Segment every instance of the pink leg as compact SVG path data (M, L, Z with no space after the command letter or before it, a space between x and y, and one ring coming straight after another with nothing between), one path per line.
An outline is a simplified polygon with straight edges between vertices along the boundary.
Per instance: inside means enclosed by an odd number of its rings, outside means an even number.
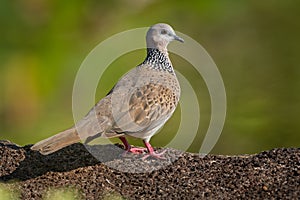
M122 136L118 138L122 141L122 142L124 145L126 151L127 151L132 148L131 147L131 146L128 142L124 136Z
M143 140L143 142L146 147L147 148L137 147L131 147L131 146L123 135L122 137L121 135L120 139L124 145L126 151L125 154L128 152L139 154L145 153L146 150L148 150L148 154L143 157L142 159L144 160L148 158L148 157L152 157L160 159L166 159L166 158L162 156L166 151L166 150L160 153L155 153L154 149L153 148L150 143Z
M166 159L166 158L162 156L166 151L165 149L163 152L159 153L155 153L154 149L153 148L150 143L143 140L144 144L148 150L148 154L143 157L142 159L144 160L148 158L148 157L152 157L160 159Z
M141 154L145 152L146 150L146 148L138 147L131 147L131 146L128 142L124 136L120 136L122 137L119 137L123 144L124 144L126 152L136 153L137 154Z

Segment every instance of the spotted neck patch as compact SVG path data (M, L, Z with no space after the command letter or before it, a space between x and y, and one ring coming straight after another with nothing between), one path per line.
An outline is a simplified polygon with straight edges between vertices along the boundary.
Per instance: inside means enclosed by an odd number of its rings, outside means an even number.
M154 48L148 48L147 51L147 56L143 63L143 64L147 64L150 68L155 70L164 71L171 73L174 73L174 70L170 61L167 55L159 50Z

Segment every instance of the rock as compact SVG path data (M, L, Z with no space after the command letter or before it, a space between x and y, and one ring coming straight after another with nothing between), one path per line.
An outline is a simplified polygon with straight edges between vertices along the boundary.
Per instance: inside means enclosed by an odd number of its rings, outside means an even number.
M183 153L177 150L167 148L162 150L166 150L166 160L148 159L144 162L139 155L130 155L122 156L123 150L117 145L102 145L88 146L89 151L81 144L74 144L50 155L44 156L37 152L30 150L30 145L22 147L7 141L0 141L0 181L8 185L12 185L20 191L21 199L41 199L50 188L68 187L78 191L84 199L101 199L107 194L117 194L127 199L197 199L201 198L216 199L275 199L297 199L300 195L300 148L283 148L266 151L254 155L228 156L207 155L203 157L193 153ZM91 155L88 151L101 158L101 162Z

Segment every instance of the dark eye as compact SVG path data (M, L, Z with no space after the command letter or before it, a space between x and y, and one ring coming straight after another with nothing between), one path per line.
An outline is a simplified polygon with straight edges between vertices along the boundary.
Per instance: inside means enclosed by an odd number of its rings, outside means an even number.
M161 32L161 34L164 34L162 35L167 34L167 32L164 28Z

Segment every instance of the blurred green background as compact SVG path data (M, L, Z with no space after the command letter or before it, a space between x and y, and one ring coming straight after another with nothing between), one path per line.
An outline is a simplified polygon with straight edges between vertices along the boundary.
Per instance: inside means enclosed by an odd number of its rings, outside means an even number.
M7 139L21 145L34 143L68 127L72 126L72 89L74 80L81 63L87 55L98 43L119 32L133 28L149 26L159 22L169 23L177 30L186 34L198 41L210 54L218 66L223 78L226 89L228 102L226 123L223 132L213 151L218 154L236 154L253 153L277 147L300 147L299 121L300 109L300 69L298 61L300 57L300 1L238 1L230 0L192 1L168 0L164 1L154 0L71 1L48 0L1 0L0 5L0 98L0 139ZM189 150L195 153L199 150L204 134L207 129L210 115L209 95L201 76L184 60L178 56L171 54L174 67L188 78L197 92L201 110L201 120L199 133ZM96 101L105 95L122 74L141 62L146 52L141 50L124 55L114 62L106 72L105 77L101 79L101 86L96 96ZM153 146L161 146L172 138L172 134L178 126L181 112L177 111L175 115L160 133L153 138ZM140 141L133 140L138 145Z

